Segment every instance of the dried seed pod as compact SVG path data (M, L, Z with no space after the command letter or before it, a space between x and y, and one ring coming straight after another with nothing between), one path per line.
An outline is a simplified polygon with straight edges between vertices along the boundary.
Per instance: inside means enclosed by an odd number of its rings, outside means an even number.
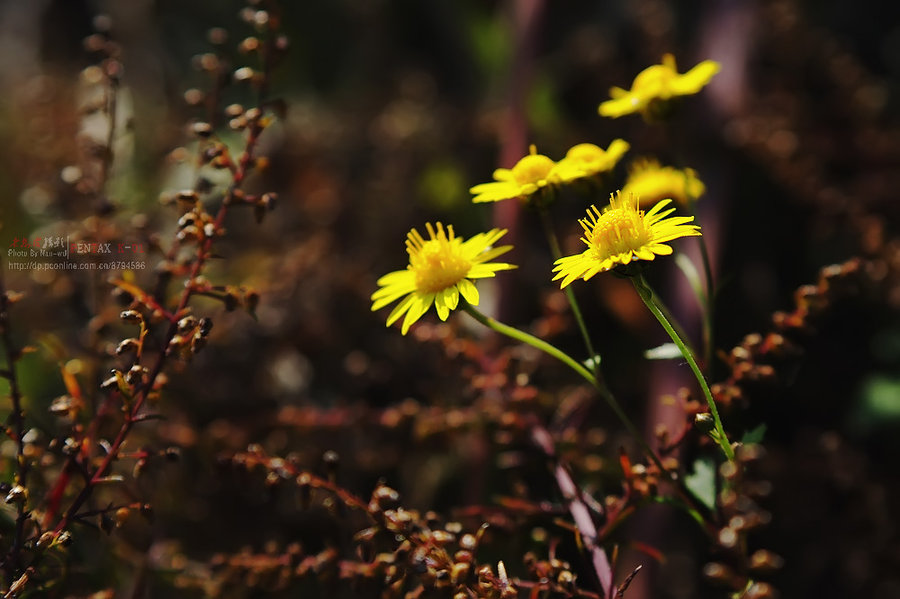
M312 489L311 482L312 484L312 476L308 473L304 472L297 476L296 483L299 489L300 495L300 501L302 509L308 509L310 504Z
M477 547L477 540L474 534L467 533L462 536L460 540L459 545L462 549L470 552L475 550Z
M251 36L241 41L238 47L238 51L242 53L247 54L258 50L260 46L260 42L258 38Z
M139 324L143 322L143 317L141 313L135 310L130 309L120 312L120 319L127 323L132 324Z
M373 491L369 506L370 511L382 511L398 507L400 499L399 493L395 490L385 485L380 485Z
M183 95L184 100L187 105L192 106L198 106L202 104L206 98L206 94L204 94L200 89L192 88L185 91Z
M232 118L242 115L245 109L242 105L237 103L234 103L229 105L224 109L224 113L227 117Z
M197 192L188 188L187 190L181 190L175 193L174 197L176 201L181 202L188 204L194 204L199 201L199 197Z
M26 488L17 484L10 489L5 499L5 503L10 504L16 503L19 504L23 504L27 500L28 492Z
M451 582L456 585L465 583L469 575L471 568L470 562L456 562L451 569Z
M179 241L198 240L200 239L200 231L195 225L189 225L182 228L176 235L176 237Z
M191 125L191 133L196 136L200 138L205 139L209 138L213 134L213 130L212 126L208 123L204 122L196 122Z
M189 315L180 319L177 324L177 331L182 334L190 331L197 327L198 321L194 316Z
M118 379L116 376L112 376L100 383L100 388L104 390L109 390L118 387Z
M148 372L147 368L136 364L137 365L133 365L125 375L125 381L131 385L137 384L143 381L143 377Z
M233 77L236 82L241 82L249 80L253 78L254 74L254 70L249 67L241 67L234 72Z
M204 336L208 336L213 326L213 322L211 318L207 317L204 317L199 320L198 329L200 334Z
M140 344L138 340L134 338L126 338L119 343L115 351L116 355L122 355L128 352L137 352L140 348Z
M264 10L259 10L254 13L253 18L253 23L258 27L263 27L269 23L269 13Z
M737 577L732 569L726 565L716 562L712 562L706 564L703 568L703 573L706 578L713 582L732 588L737 588L739 584Z
M746 599L774 599L779 595L773 586L767 583L759 581L752 583L743 596Z
M198 332L191 337L191 341L190 348L192 353L195 354L204 348L207 342L206 338Z
M782 568L784 561L779 555L767 550L758 550L750 556L749 564L749 568L756 573L772 573Z
M718 542L722 547L730 549L736 546L740 538L737 529L727 526L720 530L717 538Z
M42 534L36 543L36 548L42 549L50 545L57 537L56 533L49 531Z
M71 396L63 395L54 399L48 409L50 413L59 416L63 416L68 415L73 405L73 400Z
M724 463L720 465L719 470L719 474L725 479L731 481L735 479L738 475L739 471L737 465L733 462L724 462Z
M436 530L431 533L431 538L434 543L440 546L448 544L454 541L456 537L452 534L448 532L440 530Z
M269 192L262 195L259 200L259 205L265 209L270 211L274 209L276 205L278 197L276 193Z
M188 226L196 225L198 216L195 212L191 211L192 212L188 212L181 216L177 222L177 226L182 229Z

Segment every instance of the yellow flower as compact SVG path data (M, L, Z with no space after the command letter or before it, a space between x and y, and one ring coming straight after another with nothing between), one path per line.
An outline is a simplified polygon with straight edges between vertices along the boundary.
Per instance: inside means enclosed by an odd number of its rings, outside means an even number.
M663 200L646 213L638 209L638 198L632 195L626 196L621 192L611 195L610 205L601 211L592 205L587 212L588 218L578 220L585 231L582 240L588 247L583 253L561 258L555 262L553 272L557 273L553 280L562 279L561 288L565 287L578 278L589 279L598 273L611 269L618 264L626 265L635 260L653 260L656 255L669 255L674 251L665 243L680 237L701 235L699 226L687 224L693 221L693 217L667 217L674 209L662 210L672 200Z
M627 196L632 194L639 197L641 206L648 206L669 197L682 206L689 207L705 192L705 186L693 169L688 168L681 170L671 167L662 167L658 161L650 159L636 160L630 167L629 174L621 193Z
M591 143L583 143L572 147L567 153L565 158L558 163L558 168L561 172L564 179L568 180L583 177L589 177L601 173L611 171L622 157L629 150L630 145L622 139L615 139L606 151Z
M424 239L415 228L407 234L406 248L410 259L406 269L389 273L378 280L379 289L371 296L373 312L405 296L386 319L388 327L405 314L402 326L402 334L406 334L410 326L426 313L433 303L441 320L446 320L450 311L457 307L460 295L473 306L479 304L479 293L470 279L493 277L497 271L512 269L514 265L503 263L489 263L488 261L510 250L512 246L490 247L507 231L498 229L476 235L466 241L455 235L451 225L445 229L441 223L434 225L426 223L429 239Z
M662 64L650 66L637 75L630 91L617 87L610 88L611 99L599 105L599 115L615 118L637 112L647 117L653 117L660 104L678 96L691 95L699 92L721 68L720 63L710 60L703 61L684 74L678 74L674 56L666 53L662 59Z
M555 162L545 155L537 154L535 146L530 145L530 154L524 157L511 169L500 168L495 170L493 174L495 181L477 185L471 188L470 192L475 195L473 202L477 203L499 201L516 198L526 198L540 190L565 181L560 170Z

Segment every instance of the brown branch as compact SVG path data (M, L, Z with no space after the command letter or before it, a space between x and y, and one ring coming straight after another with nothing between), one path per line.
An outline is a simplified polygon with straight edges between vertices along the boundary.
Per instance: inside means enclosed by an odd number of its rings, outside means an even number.
M16 363L20 353L15 349L12 338L9 314L11 303L0 268L0 339L3 343L6 368L3 375L9 383L12 406L10 417L12 421L12 432L16 445L16 463L14 485L7 498L7 502L13 501L16 505L16 515L13 542L9 553L4 559L4 568L6 572L7 584L11 586L21 576L21 554L25 540L25 527L30 514L27 510L27 480L29 472L29 465L25 453L25 419L22 404L22 395L16 371Z
M599 537L597 529L588 507L581 497L582 492L575 484L568 470L556 454L552 439L548 431L539 423L535 422L532 428L531 434L533 442L554 462L553 473L571 515L581 537L590 554L592 566L601 588L601 596L607 596L613 587L613 572L608 558L604 550L598 545Z

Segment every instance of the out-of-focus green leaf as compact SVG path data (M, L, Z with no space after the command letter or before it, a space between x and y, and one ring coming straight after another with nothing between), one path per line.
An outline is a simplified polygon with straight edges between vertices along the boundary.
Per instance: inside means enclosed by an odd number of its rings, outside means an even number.
M685 477L685 486L701 503L710 509L714 509L716 497L716 486L715 463L713 459L709 457L704 457L696 460L693 465L693 471Z
M677 253L675 256L675 262L685 276L698 301L700 306L705 308L706 304L706 294L704 290L704 286L699 272L693 262L684 253Z
M746 445L762 443L767 428L765 423L763 423L751 430L745 432L741 440L741 443Z
M683 356L676 344L669 342L671 343L665 343L657 347L649 349L644 352L644 358L651 360L665 360L683 358Z
M876 375L869 378L864 384L862 393L864 410L871 419L875 420L896 419L900 418L900 378L893 378L881 375Z

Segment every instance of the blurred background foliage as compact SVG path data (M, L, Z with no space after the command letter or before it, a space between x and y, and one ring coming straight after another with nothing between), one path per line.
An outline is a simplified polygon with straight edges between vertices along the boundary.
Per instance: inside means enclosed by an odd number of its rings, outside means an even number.
M726 352L749 332L770 330L772 312L791 308L794 288L815 280L821 267L855 257L872 262L869 282L834 304L799 343L806 353L779 371L777 383L754 388L729 416L739 429L767 423L765 474L774 486L768 507L774 517L759 541L786 559L775 583L785 597L896 597L900 592L899 470L900 334L897 240L900 139L897 115L900 69L900 24L890 3L792 0L663 2L342 0L331 2L283 2L281 19L292 49L271 78L270 94L284 102L277 122L260 141L270 165L247 188L279 191L280 205L258 226L248 214L233 214L208 276L215 283L250 286L262 293L256 319L200 298L194 311L212 315L216 324L209 347L190 364L178 364L158 409L167 419L136 430L136 443L182 447L182 460L147 469L132 490L155 506L156 520L119 529L114 551L101 551L98 535L78 535L69 574L86 588L108 585L126 593L140 578L151 596L168 596L177 566L221 552L300 540L311 551L341 539L331 520L270 496L262 484L214 467L218 456L259 442L272 454L296 453L301 464L318 469L327 449L341 455L340 482L364 497L383 478L414 507L445 510L488 503L494 494L510 494L516 479L491 453L490 431L464 427L447 436L372 425L372 409L471 406L480 392L470 378L480 369L437 341L448 329L426 325L406 339L368 309L378 275L403 267L405 232L430 220L449 222L465 237L496 223L515 223L513 262L522 266L501 285L485 289L506 320L527 326L552 313L560 298L549 282L550 260L536 216L524 210L514 218L471 203L468 189L526 153L529 142L554 159L580 141L604 146L618 136L633 144L627 161L643 154L696 169L709 188L699 210L721 285L716 323L718 346ZM238 67L249 61L233 49L252 29L238 18L238 2L7 0L0 4L0 242L83 228L110 218L123 236L170 238L178 215L158 203L160 192L190 186L194 169L172 159L172 149L189 143L184 124L204 115L184 102L185 89L210 87L191 59L211 50L209 27L225 28L229 39L218 49ZM16 339L39 348L20 363L30 423L50 436L60 433L46 406L64 390L57 363L77 360L86 387L103 380L116 330L91 328L95 315L117 310L103 273L5 271L8 286L28 293L14 313ZM640 352L663 341L626 282L609 277L578 289L591 328L598 332L609 380L635 415L652 415L660 395L689 382L682 368L644 363ZM102 127L78 111L92 92L83 72L94 60L81 41L94 31L96 14L109 15L124 65L112 173L103 198L80 195L63 170L79 163ZM604 121L595 112L611 85L624 86L667 51L675 53L682 71L709 57L724 67L705 92L685 101L672 125L654 128L635 117ZM638 597L717 597L723 594L699 580L706 554L688 524L670 515L657 531L638 517L625 535L660 547L667 558L631 591ZM578 216L625 180L621 166L606 190L567 192L555 208L554 219L568 249L577 248ZM696 310L674 263L660 264L651 275L694 334L699 334ZM556 365L544 363L535 377L551 402L568 393ZM627 442L601 408L590 424L610 430L606 458ZM334 423L301 424L305 408L344 410ZM248 89L232 86L221 102L253 102ZM571 326L553 340L579 353L579 341ZM133 273L139 282L152 287L154 255L147 270ZM513 538L508 551L521 554L532 540ZM486 336L486 354L505 344ZM224 138L239 147L240 136L223 131Z

